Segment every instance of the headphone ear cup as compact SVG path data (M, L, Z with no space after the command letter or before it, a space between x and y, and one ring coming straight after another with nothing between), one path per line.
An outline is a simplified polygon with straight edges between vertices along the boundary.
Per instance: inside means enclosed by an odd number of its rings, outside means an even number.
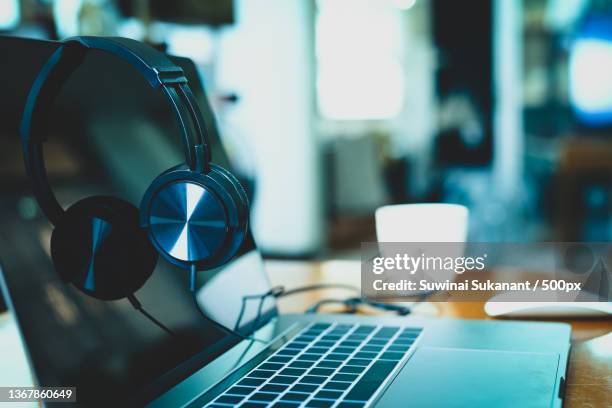
M228 196L225 200L226 206L230 212L234 212L236 220L231 224L231 233L226 248L227 253L226 256L228 259L234 256L238 251L243 241L247 231L249 215L249 206L248 197L246 192L238 180L232 173L220 166L211 164L211 170L207 176L216 180L219 184L223 186Z
M129 203L114 197L102 196L92 196L79 201L71 206L56 225L51 238L51 255L56 271L65 282L69 282L85 294L101 300L114 300L123 298L138 290L152 274L157 262L157 253L149 241L146 233L138 224L138 209Z
M209 172L203 173L191 171L186 167L170 169L155 179L143 197L140 212L140 225L149 230L149 238L160 254L168 261L188 270L193 265L200 269L211 269L226 263L236 255L246 235L248 224L249 207L246 193L238 181L229 172L211 163Z
M220 166L211 163L211 169L219 173L227 179L236 193L236 195L240 198L242 209L248 213L249 209L249 201L248 196L246 191L238 179L228 170Z

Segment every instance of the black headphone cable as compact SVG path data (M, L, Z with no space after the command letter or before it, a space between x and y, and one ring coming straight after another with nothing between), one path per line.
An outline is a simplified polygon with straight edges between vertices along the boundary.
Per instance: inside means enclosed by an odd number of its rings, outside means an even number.
M146 311L142 306L140 302L133 293L126 296L131 305L144 316L154 324L171 336L176 337L176 334L166 326L153 316Z
M197 270L195 264L192 263L190 271L189 288L195 306L198 311L203 318L210 323L222 331L226 332L239 338L243 340L260 342L265 344L269 343L267 341L261 340L254 337L252 335L246 336L219 323L207 315L201 308L197 300L197 291L196 287L197 275Z

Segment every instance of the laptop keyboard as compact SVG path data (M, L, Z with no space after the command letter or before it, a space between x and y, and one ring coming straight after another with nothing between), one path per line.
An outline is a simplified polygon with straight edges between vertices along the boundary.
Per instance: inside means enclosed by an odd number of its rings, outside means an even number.
M206 406L210 408L225 408L230 407L253 408L272 407L276 408L321 407L355 408L368 406L384 382L412 348L422 329L414 328L356 324L336 324L316 323L305 328L287 343L239 380Z

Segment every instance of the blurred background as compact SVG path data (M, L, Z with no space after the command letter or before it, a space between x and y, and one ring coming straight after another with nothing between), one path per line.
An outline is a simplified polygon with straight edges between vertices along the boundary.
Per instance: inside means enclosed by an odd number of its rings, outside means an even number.
M471 210L470 241L611 241L612 233L612 2L596 0L472 0L467 2L443 0L136 0L0 0L0 31L2 35L55 40L77 35L124 36L144 41L173 55L193 59L216 119L216 127L233 166L254 191L252 225L256 241L267 257L356 257L361 241L375 240L373 210L389 203L442 202L465 204ZM151 114L134 115L120 123L100 114L93 120L78 120L74 125L87 143L72 144L71 149L48 153L53 178L114 176L128 196L133 193L135 203L154 173L140 157L152 157L161 169L180 161L180 145L160 136ZM16 128L6 127L0 149L0 191L21 191L13 204L21 217L36 217L37 208L24 186ZM24 102L1 94L4 122L18 122ZM90 173L78 171L78 160L91 162ZM116 136L114 144L102 142L108 134ZM40 67L28 66L33 75ZM93 105L99 112L112 110Z

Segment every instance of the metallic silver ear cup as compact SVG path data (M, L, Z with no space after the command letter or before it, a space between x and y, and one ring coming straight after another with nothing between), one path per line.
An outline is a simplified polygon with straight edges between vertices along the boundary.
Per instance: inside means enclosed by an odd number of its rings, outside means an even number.
M189 269L194 265L199 269L210 269L221 265L231 260L238 251L246 234L248 222L248 201L246 194L237 180L226 171L211 163L209 172L205 173L194 172L183 166L170 169L155 179L143 197L140 210L140 225L148 230L149 238L160 254L168 261L183 268Z
M161 250L177 260L192 263L218 254L228 235L228 222L224 207L219 197L202 185L187 181L177 181L165 185L157 191L151 202L149 220L150 237Z

